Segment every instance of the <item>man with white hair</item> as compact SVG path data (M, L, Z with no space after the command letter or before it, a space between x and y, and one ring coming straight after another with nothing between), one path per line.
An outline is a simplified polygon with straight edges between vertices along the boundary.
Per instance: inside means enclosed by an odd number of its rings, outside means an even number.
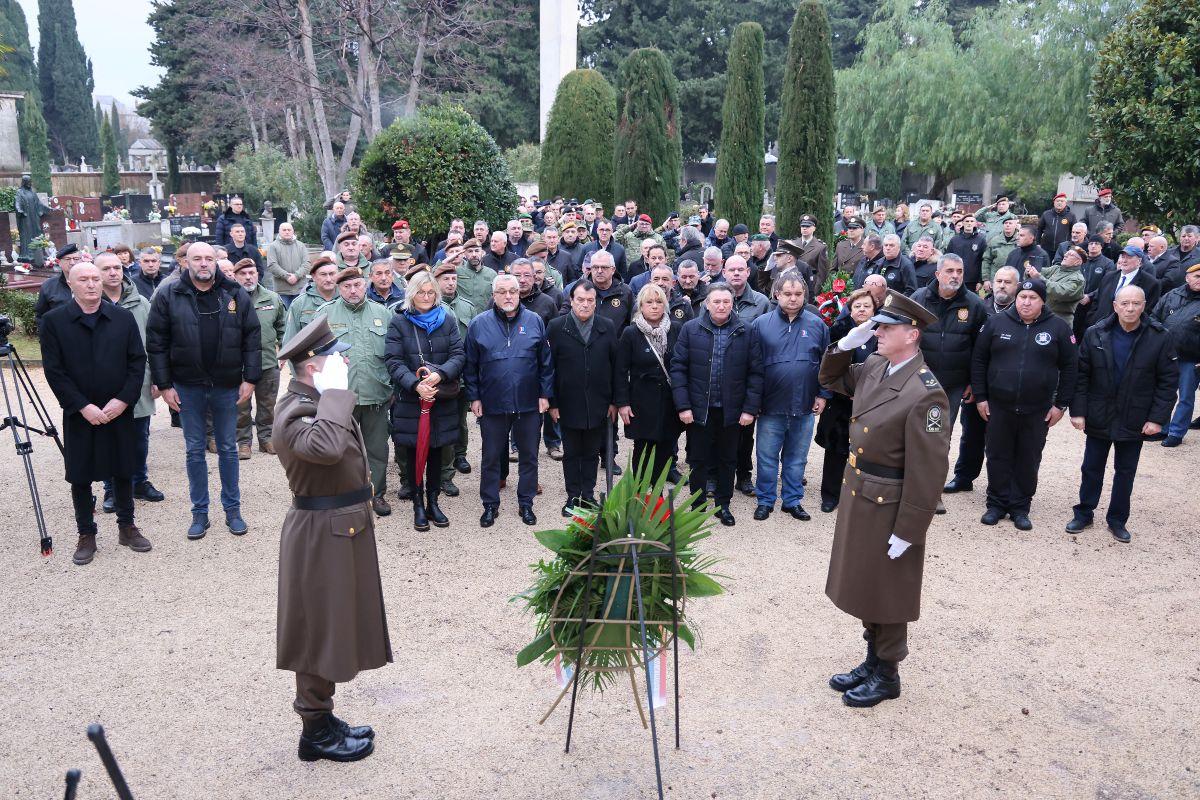
M1151 237L1146 241L1145 250L1147 257L1146 267L1151 270L1160 281L1164 280L1169 272L1174 269L1177 262L1170 252L1168 240L1163 235L1156 235Z

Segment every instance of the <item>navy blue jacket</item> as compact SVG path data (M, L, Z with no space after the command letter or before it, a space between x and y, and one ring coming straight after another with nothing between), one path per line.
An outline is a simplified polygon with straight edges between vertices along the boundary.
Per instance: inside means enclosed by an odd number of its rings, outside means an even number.
M828 326L817 315L803 308L794 321L789 322L782 310L777 308L753 320L751 327L751 361L762 365L761 391L758 396L748 398L749 413L766 415L784 415L796 417L812 414L816 397L830 398L833 392L820 387L817 378L822 356L830 343Z
M601 248L599 241L594 241L587 244L579 250L575 265L578 273L582 274L582 264L587 255L603 249L610 253L613 258L617 275L623 276L627 269L625 248L614 239L610 238L608 247Z
M465 346L466 364L463 377L467 401L481 400L484 414L526 413L538 411L538 399L554 397L554 376L545 326L538 314L520 307L516 316L510 321L494 308L475 316L468 326Z
M702 315L684 324L671 356L670 369L673 398L677 412L692 410L696 424L706 424L710 401L709 395L713 346L713 324L706 309ZM748 398L761 396L762 372L761 365L753 361L751 353L749 327L735 315L731 315L729 338L724 356L721 404L725 426L736 424L742 412L753 413L747 406Z

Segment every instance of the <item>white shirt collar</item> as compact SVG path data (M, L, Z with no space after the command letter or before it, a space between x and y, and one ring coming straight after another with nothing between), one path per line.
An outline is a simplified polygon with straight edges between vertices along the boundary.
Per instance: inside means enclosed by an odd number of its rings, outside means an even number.
M890 376L894 374L906 365L916 357L914 353L910 358L896 364L889 365L886 372L886 376Z

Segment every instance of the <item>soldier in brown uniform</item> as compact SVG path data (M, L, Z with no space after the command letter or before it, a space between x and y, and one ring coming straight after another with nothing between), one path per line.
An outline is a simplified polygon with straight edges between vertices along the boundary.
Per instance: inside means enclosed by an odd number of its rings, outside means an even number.
M937 507L947 469L951 427L946 394L924 362L919 346L922 329L937 320L927 309L890 289L879 312L828 349L818 375L822 386L853 398L850 422L850 450L843 481L826 588L827 595L842 610L862 620L867 648L866 660L850 672L832 676L830 684L849 706L868 707L901 694L897 665L907 654L907 622L918 620L926 533ZM852 364L853 350L874 335L878 339L877 352L861 364Z
M292 362L295 375L276 408L274 441L294 498L282 528L278 585L277 668L296 672L296 698L293 706L304 722L298 753L301 760L355 761L372 754L374 733L369 726L351 726L332 714L335 683L351 680L360 670L374 669L392 661L373 529L372 494L365 445L353 414L357 395L347 389L348 371L343 351L350 347L333 336L324 313L319 315L283 346L278 357Z

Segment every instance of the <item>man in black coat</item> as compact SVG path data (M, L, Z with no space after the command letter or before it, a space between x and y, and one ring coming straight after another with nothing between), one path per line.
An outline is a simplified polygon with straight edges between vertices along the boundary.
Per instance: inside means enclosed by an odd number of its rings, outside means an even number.
M245 211L242 198L235 196L229 199L229 205L216 221L214 236L215 244L228 249L233 241L231 233L232 225L239 224L243 225L246 233L246 241L256 246L257 242L257 233L252 220Z
M519 258L510 264L508 270L518 280L520 291L520 299L521 305L539 316L546 324L559 313L558 307L550 296L542 292L536 281L533 263L527 258Z
M249 399L262 372L260 324L246 290L220 273L212 246L198 241L187 248L187 270L153 297L147 327L147 351L150 362L152 382L170 408L180 412L186 448L186 463L192 508L192 523L188 530L189 539L202 539L209 526L208 472L205 455L207 416L211 412L222 489L221 499L230 531L239 536L249 530L241 515L236 431L237 405Z
M986 235L977 228L977 223L973 214L965 214L962 219L960 231L951 237L945 251L959 256L964 266L964 283L970 291L975 291L982 280L982 261L987 245Z
M45 279L40 287L38 297L35 304L35 320L40 329L41 322L46 313L58 307L68 304L72 299L72 292L69 282L69 276L73 266L81 262L84 254L73 244L69 244L58 254L58 262L61 272L58 276Z
M1088 330L1080 348L1076 390L1071 405L1071 424L1086 434L1079 502L1074 508L1074 518L1065 526L1068 533L1077 534L1090 526L1102 490L1109 449L1115 449L1113 487L1106 515L1107 526L1117 540L1127 544L1131 537L1126 527L1130 511L1130 498L1144 437L1158 435L1169 421L1175 399L1179 373L1176 354L1169 334L1162 324L1145 314L1145 294L1138 286L1127 286L1118 293L1114 305L1115 313Z
M1017 236L1017 244L1009 253L1004 266L1012 266L1020 272L1022 283L1028 278L1034 277L1031 273L1035 271L1039 273L1045 270L1050 264L1049 254L1037 244L1037 229L1032 225L1022 225Z
M1040 278L1021 281L1014 306L990 319L979 336L973 356L971 383L978 413L987 421L986 448L988 479L987 509L980 522L992 526L1010 514L1016 529L1024 531L1032 530L1029 509L1037 487L1038 472L1049 428L1059 422L1075 391L1076 369L1076 349L1070 327L1045 306L1046 286Z
M257 246L249 240L248 233L244 224L234 222L229 229L229 242L225 247L230 261L236 265L242 258L249 258L254 262L258 272L260 286L270 289L274 286L274 280L269 275L264 278L265 272L263 260Z
M1171 336L1172 342L1179 359L1178 401L1162 442L1163 447L1175 447L1180 445L1187 432L1193 425L1192 418L1197 390L1197 366L1200 362L1200 262L1192 265L1185 274L1185 284L1165 294L1154 309L1153 318L1162 323Z
M594 504L596 478L608 423L615 420L616 408L613 402L613 374L617 337L614 326L596 312L596 289L588 280L581 280L572 285L569 298L570 312L549 322L547 335L554 369L554 395L551 399L549 414L561 428L563 451L562 463L568 501L562 510L563 516L570 516L569 509L581 503Z
M89 564L96 553L96 530L91 482L112 479L115 496L119 544L138 552L150 551L151 545L135 525L132 477L137 468L140 433L134 425L133 408L141 393L147 359L134 314L117 304L103 302L99 268L87 262L71 269L72 300L45 314L39 331L46 379L63 410L66 478L70 485L79 538L73 560L76 565Z
M1076 218L1068 206L1067 194L1059 192L1053 199L1053 206L1042 214L1039 220L1038 227L1040 243L1043 250L1048 253L1056 253L1060 244L1069 241Z
M1162 280L1162 289L1163 293L1182 286L1189 268L1200 263L1200 246L1200 228L1195 225L1184 225L1180 230L1178 237L1179 244L1168 251L1175 263Z
M1118 257L1116 270L1105 273L1102 277L1099 287L1092 293L1085 293L1079 305L1088 307L1088 326L1096 324L1108 316L1111 311L1117 292L1126 285L1136 285L1143 289L1147 307L1153 309L1159 300L1161 292L1160 283L1149 268L1145 267L1145 255L1142 249L1133 245L1127 245Z
M738 443L741 428L753 424L755 417L746 411L761 393L762 367L753 361L749 344L749 329L733 311L733 292L725 283L709 286L704 313L683 325L669 364L675 406L681 422L689 428L689 489L703 499L706 480L711 466L716 465L715 502L718 508L717 517L727 527L736 523L728 507L732 496Z
M509 264L516 260L516 256L508 250L508 238L506 233L501 230L492 233L488 243L488 248L483 258L483 265L492 269L498 274L506 272Z
M594 262L594 254L603 250L611 254L618 275L626 274L626 252L624 247L613 239L613 223L606 219L598 219L596 227L596 241L583 246L580 257L581 261L592 253Z

